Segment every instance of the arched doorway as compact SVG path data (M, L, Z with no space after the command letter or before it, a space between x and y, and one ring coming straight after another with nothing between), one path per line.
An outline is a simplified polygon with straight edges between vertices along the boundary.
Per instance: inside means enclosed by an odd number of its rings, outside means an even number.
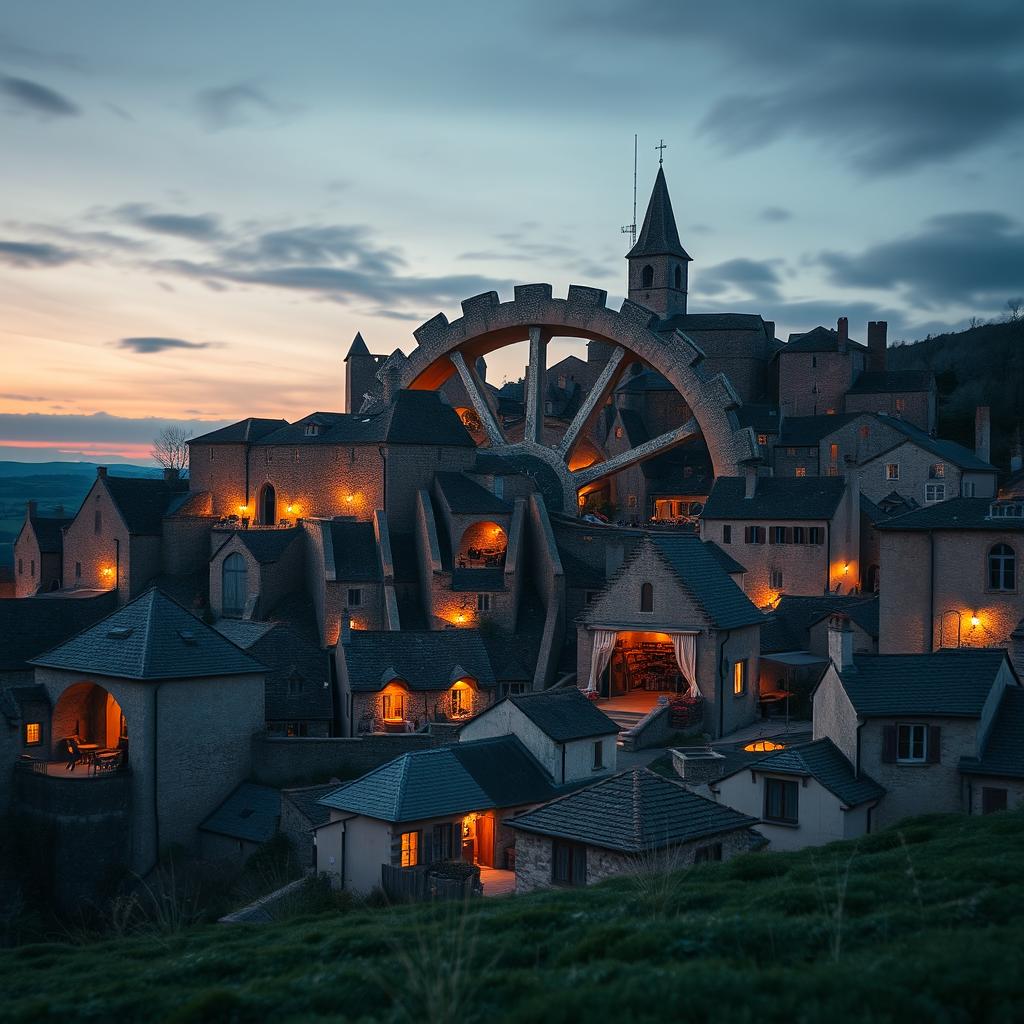
M128 723L119 703L107 690L95 683L83 682L74 684L65 689L55 704L51 717L51 731L52 753L55 760L66 762L68 770L74 772L95 770L99 761L119 752L123 758L128 746Z
M260 493L259 506L260 523L267 526L276 525L277 520L276 507L276 492L273 484L267 483L263 487Z
M469 525L462 534L456 559L456 563L459 568L472 568L499 567L504 565L508 541L506 531L494 521L483 521Z
M247 566L244 556L236 551L228 555L224 560L222 567L222 614L226 616L240 616L244 610L247 598Z

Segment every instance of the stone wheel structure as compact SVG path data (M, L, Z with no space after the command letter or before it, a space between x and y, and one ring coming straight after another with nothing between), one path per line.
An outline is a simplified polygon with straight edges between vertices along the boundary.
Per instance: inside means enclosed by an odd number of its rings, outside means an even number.
M418 346L408 357L396 351L378 373L387 390L397 387L436 390L453 374L458 374L488 438L490 449L535 477L550 504L568 514L578 514L579 495L626 467L653 458L701 433L706 441L715 475L738 475L740 463L757 455L756 441L751 430L740 428L734 410L741 404L728 380L722 374L710 375L702 368L703 352L688 336L678 331L663 336L652 329L659 319L645 307L626 299L618 312L606 306L606 291L572 284L565 299L553 298L550 284L517 285L512 301L502 303L493 290L461 302L463 316L451 323L441 312L413 332ZM686 401L693 414L689 422L610 459L571 471L568 464L573 449L614 388L629 364L640 359L664 375ZM543 443L544 401L541 384L545 375L547 342L556 336L602 341L612 346L610 358L560 441L554 446ZM506 437L474 367L477 359L500 348L529 340L529 370L526 391L526 419L523 440L511 443Z

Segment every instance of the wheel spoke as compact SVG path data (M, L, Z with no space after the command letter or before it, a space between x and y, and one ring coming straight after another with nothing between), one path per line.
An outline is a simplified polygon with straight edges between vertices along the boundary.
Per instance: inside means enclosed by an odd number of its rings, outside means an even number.
M529 327L529 368L527 378L526 413L524 439L528 442L540 443L543 435L544 407L546 376L546 358L547 338L541 327Z
M583 431L586 427L599 404L604 401L619 377L627 351L621 347L616 347L591 389L585 398L558 446L557 451L566 460Z
M699 433L699 427L696 420L692 418L681 426L647 441L640 445L603 462L592 465L571 474L576 490L620 471L636 463L650 459L684 442Z
M449 358L456 369L476 413L484 428L492 447L502 446L506 444L505 438L484 392L475 369L468 365L461 352L452 352Z

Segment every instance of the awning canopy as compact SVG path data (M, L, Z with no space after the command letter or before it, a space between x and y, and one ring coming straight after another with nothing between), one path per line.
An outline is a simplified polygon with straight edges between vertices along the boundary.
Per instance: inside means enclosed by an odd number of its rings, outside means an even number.
M774 662L792 666L822 665L828 663L828 658L822 657L803 651L791 651L793 652L761 653L761 660Z

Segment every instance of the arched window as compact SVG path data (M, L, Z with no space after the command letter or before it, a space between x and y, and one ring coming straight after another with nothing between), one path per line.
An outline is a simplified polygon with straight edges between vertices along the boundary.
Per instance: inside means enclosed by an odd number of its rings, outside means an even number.
M261 492L259 508L260 514L260 520L263 525L276 525L276 493L273 484L265 484Z
M674 271L674 286L676 290L681 290L682 286L682 268L677 264Z
M645 265L642 270L641 277L641 288L648 289L653 287L654 273L653 267L650 265Z
M244 558L239 552L233 552L225 558L222 568L222 611L224 615L240 615L245 607L247 592L247 566Z
M653 612L653 606L654 600L653 587L650 582L644 582L641 587L640 602L640 612L649 613Z
M1007 544L1001 543L992 547L989 553L988 558L989 589L997 591L1016 591L1016 560L1014 550Z

